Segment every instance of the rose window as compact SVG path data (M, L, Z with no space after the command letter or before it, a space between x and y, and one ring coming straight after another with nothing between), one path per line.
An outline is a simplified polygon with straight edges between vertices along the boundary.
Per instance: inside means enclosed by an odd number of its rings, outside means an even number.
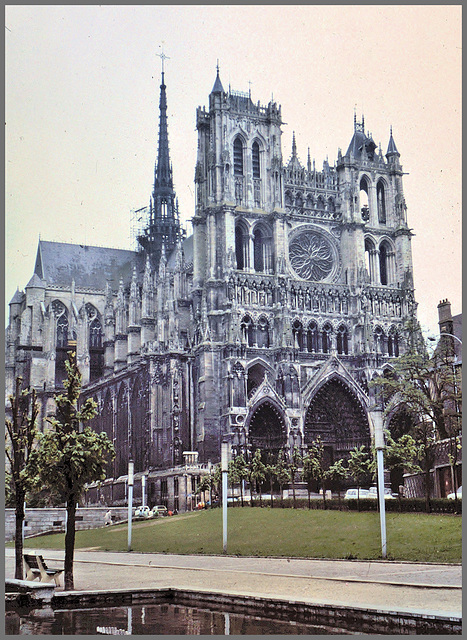
M306 231L294 238L290 244L289 249L289 256L291 265L297 274L303 279L317 281L325 280L329 276L333 269L334 262L332 248L330 244L321 234L311 231Z

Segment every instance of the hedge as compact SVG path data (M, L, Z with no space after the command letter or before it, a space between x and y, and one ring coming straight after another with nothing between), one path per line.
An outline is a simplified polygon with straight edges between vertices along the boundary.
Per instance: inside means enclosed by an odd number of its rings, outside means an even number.
M374 499L362 498L358 502L356 499L344 500L342 496L340 503L337 498L327 499L325 506L322 498L313 498L310 502L310 508L314 510L318 509L360 511L378 511L378 500ZM385 508L387 512L426 512L425 498L403 498L395 499L385 500ZM431 513L446 514L462 514L462 500L457 500L457 511L456 508L456 501L445 498L430 498ZM274 504L273 508L293 508L293 499L289 497L282 500L278 497L274 499ZM308 498L296 498L295 502L296 508L303 509L309 509ZM262 504L263 508L272 506L270 499L263 499ZM229 503L229 507L241 507L240 501L233 503ZM254 507L260 507L259 497L252 502ZM250 508L249 502L244 502L244 508Z

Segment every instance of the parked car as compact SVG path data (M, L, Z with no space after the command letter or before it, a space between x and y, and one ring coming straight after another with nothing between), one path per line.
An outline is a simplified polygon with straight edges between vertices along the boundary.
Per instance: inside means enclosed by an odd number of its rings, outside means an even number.
M462 499L462 486L459 486L457 490L457 497L458 499ZM447 495L448 500L449 499L454 500L455 498L455 493L453 492Z
M136 508L134 516L135 518L148 519L153 517L153 512L154 511L150 510L149 506L140 506Z
M153 511L154 516L167 516L168 514L168 510L166 506L164 505L158 505L153 507L152 511Z
M377 488L375 485L374 487L370 487L368 497L371 499L377 499ZM384 490L384 498L387 499L395 499L395 497L392 493L390 488L385 487Z
M368 498L369 496L369 491L366 489L359 488L361 489L359 490L357 488L347 489L345 496L344 497L345 500L362 498ZM359 496L358 497L358 493L359 491Z

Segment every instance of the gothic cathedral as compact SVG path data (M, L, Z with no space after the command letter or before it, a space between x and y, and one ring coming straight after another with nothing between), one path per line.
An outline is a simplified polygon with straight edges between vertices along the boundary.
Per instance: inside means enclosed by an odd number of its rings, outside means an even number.
M154 496L163 501L171 477L170 495L178 492L177 470L193 459L201 466L219 461L221 440L229 440L233 455L260 449L266 453L306 446L321 435L330 462L345 457L354 446L369 445L373 430L368 385L407 346L407 322L416 318L412 270L411 239L402 184L403 169L391 131L385 156L355 116L352 138L345 155L339 149L334 166L325 161L320 171L308 156L306 166L300 162L294 136L290 158L284 161L281 144L282 110L276 103L253 103L250 94L224 90L218 71L207 108L197 109L198 152L195 170L196 201L192 236L186 237L181 227L169 156L166 85L162 74L158 149L153 190L147 206L137 210L143 221L136 252L39 240L34 273L24 292L17 291L10 304L6 360L7 394L11 392L17 374L39 391L43 418L53 411L53 393L63 385L65 353L74 348L83 377L85 397L94 397L100 409L93 426L108 433L118 452L108 472L115 479L125 474L129 457L135 461L135 471L160 477Z

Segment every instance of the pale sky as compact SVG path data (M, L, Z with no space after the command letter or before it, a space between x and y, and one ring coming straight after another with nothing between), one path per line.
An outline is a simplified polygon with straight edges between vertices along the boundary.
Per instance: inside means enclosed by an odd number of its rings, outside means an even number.
M170 59L165 62L169 123L169 140L174 179L183 221L188 224L194 213L194 172L197 142L195 107L206 105L215 79L217 59L224 88L251 93L253 101L265 104L272 98L282 106L284 162L290 157L293 130L301 163L306 163L308 148L319 169L327 156L333 165L340 147L344 154L352 137L354 110L364 115L366 128L386 153L391 125L405 173L404 185L409 225L415 234L412 241L418 319L433 335L437 335L437 303L448 297L454 314L461 312L461 6L264 6L254 5L192 6L6 6L6 305L18 287L23 290L33 273L38 239L130 248L130 211L148 204L153 183L157 144L161 44Z

